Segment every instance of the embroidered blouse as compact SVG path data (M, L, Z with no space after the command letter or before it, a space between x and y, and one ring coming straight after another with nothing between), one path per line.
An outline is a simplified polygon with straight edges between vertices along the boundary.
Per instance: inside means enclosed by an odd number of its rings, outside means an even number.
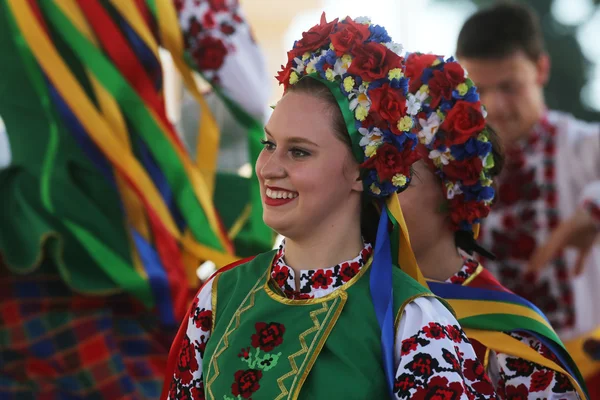
M395 343L395 357L396 375L394 392L397 399L423 399L439 397L458 399L484 399L497 398L492 385L467 338L452 314L435 297L420 297L407 304L398 326ZM189 359L188 352L182 352L169 389L169 398L204 399L204 387L202 377L202 358L206 343L210 338L212 322L211 297L213 280L209 280L195 298L189 317L185 343L196 343L195 359ZM300 270L300 286L295 290L294 270L285 263L285 241L281 246L272 266L271 277L278 285L286 296L293 299L319 298L339 289L364 266L372 253L372 246L367 243L356 258L329 268Z
M490 351L488 360L487 373L493 383L499 397L503 399L546 399L550 400L567 399L580 399L569 380L565 376L550 369L524 359ZM459 271L447 280L448 283L463 285L476 276L480 270L480 265L477 261L467 258ZM548 359L555 360L553 353L544 345L535 338L525 333L506 333L526 344Z

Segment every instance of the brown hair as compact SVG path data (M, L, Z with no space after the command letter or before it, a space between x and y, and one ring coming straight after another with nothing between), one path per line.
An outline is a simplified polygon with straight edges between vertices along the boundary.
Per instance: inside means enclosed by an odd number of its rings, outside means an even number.
M306 76L295 84L288 87L287 92L297 92L306 93L311 95L326 102L329 106L332 117L332 128L337 138L346 144L352 154L352 143L342 113L336 100L329 88L317 80ZM366 190L363 192L361 204L361 232L365 241L374 245L378 228L379 214Z
M466 21L459 34L456 53L458 57L488 59L505 57L519 50L523 51L531 61L537 61L544 50L544 41L539 19L536 13L526 5L510 1L501 1L490 7L479 10Z

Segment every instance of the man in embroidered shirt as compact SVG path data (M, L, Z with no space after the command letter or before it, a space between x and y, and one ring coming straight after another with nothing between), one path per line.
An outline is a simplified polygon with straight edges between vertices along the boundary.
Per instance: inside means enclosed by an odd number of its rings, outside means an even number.
M548 317L551 323L567 343L574 358L591 363L583 349L584 335L590 335L600 324L600 312L593 306L600 303L600 271L597 267L600 262L600 248L592 246L597 234L593 211L600 200L600 125L581 122L570 115L546 109L543 90L549 76L550 61L545 51L538 19L526 6L510 3L500 3L470 16L462 28L457 42L457 57L478 87L482 102L488 110L488 120L502 138L506 151L506 167L498 182L499 197L481 231L482 244L498 256L495 261L487 261L486 265L506 287L537 304ZM590 370L581 372L588 376L600 371L600 365L590 364ZM567 249L576 244L576 249Z

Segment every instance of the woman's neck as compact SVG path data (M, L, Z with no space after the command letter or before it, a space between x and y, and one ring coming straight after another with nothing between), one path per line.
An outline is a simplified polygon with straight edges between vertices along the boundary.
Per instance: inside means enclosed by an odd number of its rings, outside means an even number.
M305 237L301 238L285 238L285 258L286 264L294 270L296 276L299 277L299 271L305 269L315 269L332 267L342 262L355 258L363 248L364 244L362 238L359 224L355 221L345 221L338 226L332 225L323 232L313 232Z
M458 272L462 267L464 263L464 259L459 253L454 241L453 235L449 235L435 241L434 245L423 251L422 254L415 254L419 267L426 278L444 282Z

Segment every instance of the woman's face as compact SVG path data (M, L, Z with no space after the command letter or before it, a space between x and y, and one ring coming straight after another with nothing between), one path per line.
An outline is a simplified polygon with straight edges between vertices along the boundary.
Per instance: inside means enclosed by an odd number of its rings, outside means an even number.
M413 177L409 187L402 192L397 194L399 199L408 230L412 247L416 257L425 252L444 234L450 232L447 219L447 213L439 210L444 202L444 196L440 180L431 171L424 161L420 160L413 165Z
M348 146L337 137L332 128L332 111L330 106L325 101L303 92L289 92L279 102L265 128L266 140L264 148L260 154L256 164L256 172L259 180L263 205L263 217L266 224L285 237L298 240L307 235L318 232L320 228L332 228L344 218L355 218L359 224L360 194L363 182L358 181L359 167L355 161Z

